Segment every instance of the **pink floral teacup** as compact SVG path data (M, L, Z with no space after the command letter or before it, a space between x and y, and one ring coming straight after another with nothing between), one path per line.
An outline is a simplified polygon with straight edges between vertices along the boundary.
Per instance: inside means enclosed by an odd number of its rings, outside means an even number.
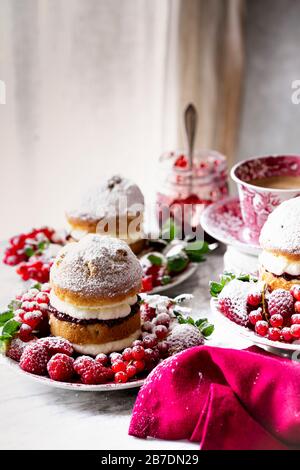
M258 244L259 237L261 229L270 213L280 204L284 201L300 195L300 183L299 188L294 186L288 189L281 189L253 184L253 180L263 180L275 177L299 177L300 181L300 155L274 155L257 157L239 162L231 169L231 176L238 186L239 195L242 215L245 227L244 237L246 241L256 244Z

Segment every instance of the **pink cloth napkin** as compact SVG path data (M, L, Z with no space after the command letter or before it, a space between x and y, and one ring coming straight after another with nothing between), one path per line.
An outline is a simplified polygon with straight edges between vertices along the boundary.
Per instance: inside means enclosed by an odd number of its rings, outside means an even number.
M300 363L265 353L255 347L243 351L206 346L199 346L180 353L162 362L148 377L137 397L128 434L142 438L151 437L170 440L187 439L194 442L200 442L200 449L233 449L237 450L262 449L287 449L293 447L300 447Z

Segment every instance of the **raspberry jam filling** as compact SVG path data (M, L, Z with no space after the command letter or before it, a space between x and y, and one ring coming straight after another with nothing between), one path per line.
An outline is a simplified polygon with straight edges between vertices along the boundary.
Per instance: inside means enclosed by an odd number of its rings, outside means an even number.
M71 323L86 325L89 324L102 324L108 327L112 327L121 324L139 311L140 306L138 302L131 306L131 310L129 314L125 317L121 317L116 319L107 320L91 319L78 319L64 313L58 311L53 307L49 304L49 313L54 315L57 319Z
M277 275L266 270L266 271L272 275L277 278L282 278L287 281L295 280L300 280L300 275L293 275L286 273L282 273L284 274Z

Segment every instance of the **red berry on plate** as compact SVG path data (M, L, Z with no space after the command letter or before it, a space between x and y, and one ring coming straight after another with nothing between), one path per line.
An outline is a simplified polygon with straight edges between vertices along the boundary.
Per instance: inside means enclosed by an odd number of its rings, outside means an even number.
M270 319L270 322L271 326L277 328L281 328L283 324L283 319L282 315L278 314L274 314Z
M51 379L58 381L64 382L69 381L72 379L74 372L73 364L74 360L73 358L64 354L57 353L48 361L47 367L48 373Z
M255 325L257 322L262 320L263 318L262 313L262 309L261 307L256 310L251 311L249 314L249 320L252 325Z
M154 326L152 322L150 321L145 321L142 325L142 330L145 332L151 333L153 329Z
M295 300L300 301L300 286L299 284L295 284L291 289L290 292L294 298Z
M115 382L119 383L123 383L127 382L128 378L127 373L123 371L120 371L116 373L114 378L115 380Z
M137 369L137 373L139 373L144 370L145 366L145 362L142 360L137 360L133 361L132 365Z
M55 337L50 336L43 338L42 338L38 340L38 342L44 345L48 348L49 354L51 357L55 354L60 353L70 356L73 354L73 347L71 343L67 340L63 338L59 337Z
M245 326L249 323L247 304L247 300L248 290L247 286L241 281L237 281L233 280L224 287L218 298L218 305L221 312L224 315L232 321L240 325Z
M141 340L135 340L132 344L132 346L143 346L143 341Z
M41 288L41 292L43 292L50 293L51 289L51 287L49 283L44 283Z
M126 369L126 365L122 360L118 360L113 362L111 367L113 371L114 372L116 373L121 371L125 371Z
M294 305L294 308L295 312L300 314L300 301L296 301Z
M293 297L290 292L283 289L275 289L270 295L268 301L268 309L270 316L277 314L281 314L285 318L290 316L293 312L294 305L294 301Z
M99 363L93 360L92 359L92 363L88 365L86 369L82 371L80 375L81 379L81 381L85 384L93 385L106 383L110 381L113 377L113 371L109 368L103 366Z
M78 375L80 375L86 370L93 365L94 361L92 357L83 355L75 359L73 366L75 371Z
M166 313L159 313L155 319L154 317L153 323L156 325L163 325L167 327L169 327L170 321L170 316Z
M134 346L132 349L132 358L136 360L140 360L143 359L145 354L143 346Z
M126 373L128 377L128 378L132 378L133 377L137 374L137 370L135 366L131 364L126 367Z
M163 325L157 325L156 327L155 325L153 332L159 340L165 339L168 334L169 331L167 327Z
M262 320L263 321L258 321L255 326L255 332L261 336L266 336L266 335L268 332L268 324L267 322Z
M247 297L247 303L252 306L255 307L256 307L260 304L262 300L262 296L260 292L250 292Z
M35 342L25 347L25 348L20 359L20 366L24 371L39 375L43 375L47 372L48 351L45 345Z
M40 304L49 304L49 295L45 292L39 292L36 297L36 302Z
M7 352L6 353L7 356L15 361L19 362L23 352L25 348L30 343L26 342L22 342L20 338L16 337L11 341ZM34 343L32 341L30 344Z
M157 348L159 353L162 358L164 358L168 355L169 345L167 341L162 341L158 343Z
M16 309L18 310L15 310L14 314L17 321L19 321L19 319L22 323L25 313L26 313L25 310L21 309Z
M268 338L273 341L279 341L281 336L281 332L279 328L271 327L268 332Z
M132 358L132 350L131 348L128 348L124 349L124 350L122 354L122 358L125 360L123 361L130 361Z
M19 331L19 336L20 340L24 342L28 342L32 340L34 337L32 328L28 325L24 323L23 323L20 328Z
M290 329L291 333L292 336L297 339L300 339L300 325L298 324L293 324Z
M122 360L122 354L114 352L112 353L111 353L109 357L110 357L110 360L112 364L117 361Z
M150 292L153 288L153 279L152 275L148 275L150 276L144 276L142 279L142 292Z
M96 357L95 359L97 363L98 362L103 365L106 365L108 362L108 357L107 355L103 353L99 353Z
M27 312L25 313L23 318L23 322L30 326L32 329L36 329L39 325L43 318L43 316L42 312L38 310L34 310L34 311Z
M289 327L284 327L283 329L282 327L281 334L282 340L287 341L285 342L290 342L293 338L292 333L291 335L291 331Z
M291 316L291 323L294 324L300 324L300 314L295 314Z
M149 334L150 335L146 335L143 339L143 346L146 348L152 348L157 345L157 339L155 335Z

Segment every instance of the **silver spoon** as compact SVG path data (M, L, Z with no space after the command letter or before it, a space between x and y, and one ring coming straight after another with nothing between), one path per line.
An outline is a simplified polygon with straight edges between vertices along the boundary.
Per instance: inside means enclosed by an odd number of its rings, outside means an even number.
M194 147L195 139L197 124L197 118L198 118L196 109L194 105L190 103L186 108L184 114L184 119L187 142L188 152L189 169L192 170L193 166L193 161Z

